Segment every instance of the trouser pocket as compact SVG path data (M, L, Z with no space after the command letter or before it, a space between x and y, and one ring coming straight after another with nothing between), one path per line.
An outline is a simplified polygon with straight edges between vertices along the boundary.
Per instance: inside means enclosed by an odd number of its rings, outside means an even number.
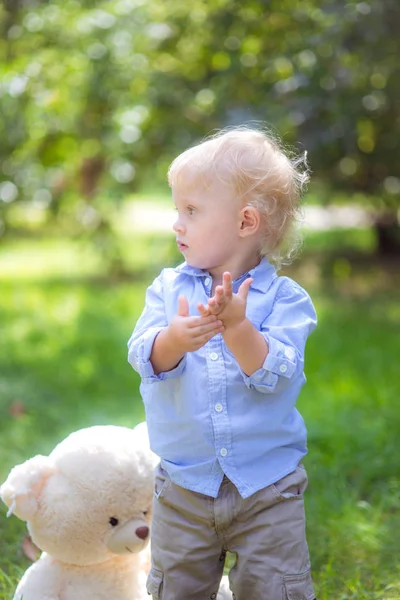
M163 578L163 573L157 569L152 567L147 579L147 591L150 596L151 594L154 599L159 600L162 598Z
M300 465L294 471L272 485L273 492L277 499L281 501L302 498L308 483L308 478L304 466Z
M299 574L288 574L283 577L283 582L285 594L284 596L285 600L315 600L315 597L311 579L310 570L304 572Z
M167 489L171 483L171 481L166 471L162 468L160 464L156 467L155 472L154 498L158 499L162 499Z

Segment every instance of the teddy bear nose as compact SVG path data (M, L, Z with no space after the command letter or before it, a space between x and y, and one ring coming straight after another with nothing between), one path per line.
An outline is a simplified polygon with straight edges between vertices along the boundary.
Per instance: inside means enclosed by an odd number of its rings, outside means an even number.
M149 528L146 526L140 526L142 527L138 527L135 532L137 536L138 537L143 540L147 538L149 534Z

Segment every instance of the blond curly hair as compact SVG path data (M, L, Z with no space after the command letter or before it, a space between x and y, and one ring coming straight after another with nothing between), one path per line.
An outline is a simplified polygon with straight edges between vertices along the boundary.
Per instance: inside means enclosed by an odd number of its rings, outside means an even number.
M173 161L168 172L168 182L171 187L186 179L189 172L207 189L216 179L233 187L242 204L255 207L260 212L263 235L263 240L260 255L265 256L278 267L291 262L300 246L302 238L297 226L302 218L300 201L309 179L309 170L305 154L299 157L292 149L285 148L278 138L269 131L242 126L220 130L197 145L186 150Z

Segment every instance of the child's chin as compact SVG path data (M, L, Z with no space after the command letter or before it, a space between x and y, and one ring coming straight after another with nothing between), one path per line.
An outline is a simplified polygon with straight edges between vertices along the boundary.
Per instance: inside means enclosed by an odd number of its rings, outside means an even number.
M203 270L208 270L206 265L200 261L197 261L188 257L184 257L186 258L186 261L189 266Z

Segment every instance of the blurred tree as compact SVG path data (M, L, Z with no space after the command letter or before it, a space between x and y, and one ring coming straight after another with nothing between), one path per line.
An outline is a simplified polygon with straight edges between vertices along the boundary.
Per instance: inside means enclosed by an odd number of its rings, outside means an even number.
M164 19L173 19L173 35L161 43L153 71L152 85L158 85L158 119L168 127L167 113L181 110L188 123L169 121L169 138L177 146L184 147L186 137L200 134L221 124L239 123L253 119L274 124L289 142L300 140L302 148L307 149L314 174L327 182L326 190L339 189L354 196L361 191L361 198L369 197L374 208L380 252L400 251L400 239L397 213L400 205L399 153L400 147L400 115L399 106L400 84L400 38L396 32L400 30L400 3L396 0L342 3L338 0L313 1L273 0L267 3L258 0L214 2L212 6L199 2L188 13L177 1L164 4ZM320 201L330 202L327 196Z
M399 57L400 3L394 0L343 3L338 0L246 0L194 0L189 4L176 0L106 0L100 1L54 0L50 3L31 0L6 1L0 10L3 33L0 48L2 58L0 96L0 215L5 223L11 219L9 209L20 201L51 209L43 213L62 216L62 227L102 228L107 221L110 200L117 201L149 175L164 178L168 163L173 155L218 126L254 121L273 124L290 143L299 140L302 148L307 149L315 175L351 194L358 191L370 196L376 208L382 250L399 248L397 214L399 206L400 182L398 167L400 122L399 107Z
M50 213L62 215L64 225L80 223L89 229L99 227L104 219L104 206L92 207L92 200L100 190L107 196L124 193L120 186L131 182L135 175L134 156L142 153L141 124L149 117L145 103L136 105L147 86L147 57L139 52L144 36L142 30L145 20L140 7L131 2L103 3L105 9L96 6L102 3L74 1L43 3L20 0L18 12L11 2L3 7L3 21L7 27L0 50L4 57L0 101L1 110L0 125L3 142L1 150L2 183L0 187L4 219L13 200L33 202L37 207L50 207Z

